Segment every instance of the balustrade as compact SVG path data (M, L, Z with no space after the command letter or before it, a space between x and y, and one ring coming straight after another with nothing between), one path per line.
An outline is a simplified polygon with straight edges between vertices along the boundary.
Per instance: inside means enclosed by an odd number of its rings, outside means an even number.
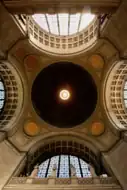
M104 177L98 177L94 178L90 177L86 178L79 178L75 177L71 178L55 178L51 177L47 178L39 178L23 177L12 177L8 184L7 185L21 184L25 184L29 183L34 184L50 184L59 185L64 184L62 185L72 184L83 185L88 184L86 185L90 184L88 185L95 184L117 184L117 182L114 178L110 177L102 178Z

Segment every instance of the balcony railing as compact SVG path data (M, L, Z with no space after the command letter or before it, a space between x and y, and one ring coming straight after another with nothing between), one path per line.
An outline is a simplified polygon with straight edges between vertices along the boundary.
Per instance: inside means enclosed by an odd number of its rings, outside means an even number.
M14 17L19 24L22 29L28 34L30 42L36 47L45 52L56 55L65 55L65 56L70 54L80 53L86 51L95 44L98 38L99 21L97 17L89 24L89 26L80 32L79 33L68 36L59 36L49 33L44 30L38 25L36 24L34 20L31 16L19 15L15 15Z
M88 185L95 184L118 184L118 183L114 178L110 177L105 177L107 178L102 177L92 178L93 177L85 178L74 178L76 177L70 178L51 178L53 177L45 178L39 178L23 177L12 177L10 181L8 182L7 186L11 185L22 184L52 184L57 185L72 184L83 185L88 184L86 185L90 184Z
M75 178L77 177L69 178L51 178L53 177L45 178L39 178L21 177L12 177L10 181L7 183L3 189L4 190L9 190L10 188L14 190L24 190L22 189L31 190L35 190L39 189L44 190L50 190L54 189L57 190L58 189L63 190L61 189L68 190L108 190L113 190L111 189L117 190L121 190L121 188L118 183L114 178L110 177L104 178L105 177L90 178L92 177L86 178Z

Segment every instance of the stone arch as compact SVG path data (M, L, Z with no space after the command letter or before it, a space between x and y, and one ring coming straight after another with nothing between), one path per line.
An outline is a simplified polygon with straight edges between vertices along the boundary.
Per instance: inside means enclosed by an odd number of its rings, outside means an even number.
M126 79L127 73L127 61L125 60L121 60L123 61L116 61L112 66L108 72L105 79L103 92L104 108L107 115L110 121L115 127L116 128L120 130L124 130L127 129L127 114L124 103L123 92L124 84Z
M112 173L108 173L110 171L107 171L103 164L101 156L101 154L98 148L93 145L89 142L79 138L79 137L74 136L70 135L54 135L54 136L46 138L42 141L41 140L34 144L29 150L26 157L26 161L24 165L24 167L22 167L22 171L20 169L20 173L22 172L24 176L24 174L28 173L30 174L34 166L38 163L40 164L40 163L53 156L63 154L70 154L81 158L89 164L93 165L98 176L99 175L100 175L107 172L109 176Z
M3 110L0 116L0 128L6 130L10 130L13 126L14 122L17 121L17 117L18 119L21 112L23 104L23 88L22 81L18 72L17 69L8 62L6 61L0 61L0 75L4 83L5 88L5 92L6 96L5 99L5 105Z

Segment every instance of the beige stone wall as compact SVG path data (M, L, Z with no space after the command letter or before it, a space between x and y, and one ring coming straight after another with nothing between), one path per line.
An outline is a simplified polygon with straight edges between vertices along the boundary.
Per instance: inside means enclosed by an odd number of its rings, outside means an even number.
M122 140L108 153L104 153L103 155L105 159L110 166L113 172L121 184L124 190L126 190L127 188L127 142L126 142Z
M2 189L2 188L8 180L15 170L16 168L22 160L24 158L24 154L19 154L5 139L4 141L0 143L0 190Z

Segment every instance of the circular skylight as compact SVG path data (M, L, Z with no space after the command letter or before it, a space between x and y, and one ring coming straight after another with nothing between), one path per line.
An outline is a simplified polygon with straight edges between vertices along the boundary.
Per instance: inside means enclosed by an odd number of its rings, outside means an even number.
M62 35L66 36L67 35L71 35L79 32L86 28L93 20L95 17L95 15L88 13L80 13L74 14L62 13L60 14L35 14L32 16L35 21L41 28L50 33L57 35Z

